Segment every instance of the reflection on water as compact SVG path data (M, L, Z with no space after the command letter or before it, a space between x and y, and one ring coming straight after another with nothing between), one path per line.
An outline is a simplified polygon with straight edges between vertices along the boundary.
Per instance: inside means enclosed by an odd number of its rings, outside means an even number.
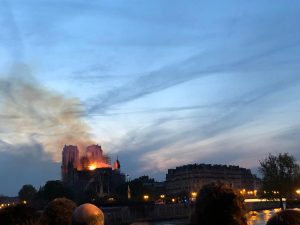
M258 211L253 211L249 214L248 225L265 225L268 219L276 212L280 210L281 209L275 209L273 210L268 210ZM169 221L150 222L138 222L131 224L134 225L187 225L189 221L185 220L167 220Z
M248 223L250 225L265 225L266 223L269 219L274 213L279 211L281 209L274 209L272 210L268 210L258 211L260 212L255 211L251 212L249 216Z

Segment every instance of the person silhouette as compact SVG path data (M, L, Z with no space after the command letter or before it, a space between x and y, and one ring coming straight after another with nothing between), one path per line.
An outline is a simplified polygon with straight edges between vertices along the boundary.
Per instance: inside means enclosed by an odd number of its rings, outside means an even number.
M237 192L228 186L223 184L213 184L204 185L197 196L194 212L192 213L190 223L192 225L247 225L246 210L243 197Z
M266 224L267 225L299 225L300 223L300 210L292 209L289 209L285 210L278 212L271 217Z
M83 204L76 208L72 216L72 220L71 225L104 225L104 216L103 212L99 208L92 204L86 203L87 204Z

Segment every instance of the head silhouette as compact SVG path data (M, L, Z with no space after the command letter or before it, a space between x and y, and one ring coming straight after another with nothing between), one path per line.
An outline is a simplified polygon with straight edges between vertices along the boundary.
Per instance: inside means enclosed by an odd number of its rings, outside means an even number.
M89 203L81 205L80 206L76 208L73 214L72 219L72 225L104 225L104 215L102 211L99 208L92 204L87 204Z
M299 210L287 209L289 210L284 210L279 212L275 214L268 220L267 225L299 225L300 223L300 210Z
M71 217L73 212L76 207L76 204L72 201L68 199L64 198L56 198L47 205L41 217L40 222L41 224L46 225L69 225L71 221Z
M227 185L215 184L204 185L203 187L198 195L196 200L195 209L191 217L191 225L197 225L247 225L246 212L242 196Z

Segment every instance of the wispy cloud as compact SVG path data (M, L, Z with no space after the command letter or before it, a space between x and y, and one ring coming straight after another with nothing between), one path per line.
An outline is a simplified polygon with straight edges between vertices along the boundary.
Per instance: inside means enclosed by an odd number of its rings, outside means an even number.
M136 167L143 168L142 172L137 173L138 176L142 173L152 173L153 170L159 170L163 173L169 168L188 163L202 162L211 163L224 163L239 164L246 167L254 167L258 165L258 160L264 157L270 151L275 151L274 147L274 143L282 139L276 135L284 131L269 132L263 135L260 133L250 135L247 130L247 125L258 120L263 116L269 113L273 107L277 107L275 102L268 100L295 85L299 85L300 81L297 76L293 76L283 82L276 82L236 97L227 102L210 106L216 111L203 121L200 115L196 112L192 111L191 123L186 123L186 121L179 122L180 129L175 129L169 126L176 120L177 115L163 117L148 126L126 134L123 140L114 148L125 160L126 167L130 170ZM286 146L282 149L276 148L278 150L291 152L292 148ZM246 140L238 140L240 134L244 133ZM132 153L139 160L131 160ZM293 129L293 133L298 130Z
M1 134L0 138L4 141L17 144L37 142L43 146L43 150L51 155L56 161L60 160L62 146L69 144L83 145L92 143L89 127L83 118L83 113L80 102L74 98L67 98L55 92L48 90L35 80L27 66L20 65L14 67L10 74L5 78L0 79L0 105L1 109L0 126Z
M19 29L18 25L16 22L12 7L11 6L9 2L5 0L4 0L0 2L0 23L2 28L0 32L0 37L1 43L0 47L6 47L11 58L11 63L21 62L23 59L24 51L24 47L22 38Z
M275 54L280 52L284 49L288 49L299 45L300 41L292 44L284 44L280 46L273 47L260 52L244 56L242 58L232 57L222 58L222 60L218 59L219 50L213 53L205 52L178 63L167 66L157 71L144 75L142 75L132 82L116 88L90 99L88 107L88 113L104 112L112 106L134 100L152 93L158 92L185 82L218 73L245 73L256 72L264 69L264 67L269 67L270 64L266 64L262 65L258 63L260 60L270 57Z

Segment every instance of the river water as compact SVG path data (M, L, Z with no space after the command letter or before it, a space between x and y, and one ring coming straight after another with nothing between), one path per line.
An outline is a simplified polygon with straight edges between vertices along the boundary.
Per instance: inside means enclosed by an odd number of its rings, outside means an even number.
M273 210L268 210L258 211L251 212L251 216L249 216L248 223L248 225L265 225L268 220L275 212L279 210L280 209L275 209ZM189 221L185 220L167 220L169 221L150 222L141 222L130 224L133 225L187 225Z

